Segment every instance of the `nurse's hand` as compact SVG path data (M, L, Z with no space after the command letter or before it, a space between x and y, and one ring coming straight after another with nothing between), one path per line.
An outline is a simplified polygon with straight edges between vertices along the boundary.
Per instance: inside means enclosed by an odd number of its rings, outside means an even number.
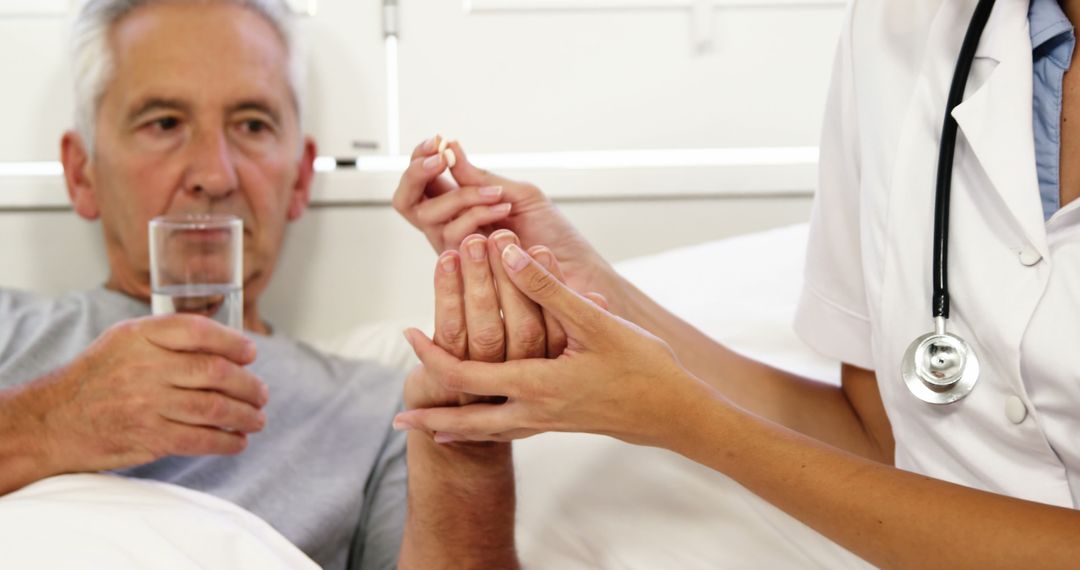
M436 310L434 344L446 353L458 359L492 363L529 358L555 357L562 353L566 345L566 337L561 325L513 285L500 261L499 249L519 240L509 231L499 231L489 238L479 235L468 236L461 245L461 251L450 250L441 255L436 266L434 281ZM405 403L407 408L463 405L492 400L451 390L432 380L426 366L416 366L407 379L405 389ZM538 246L529 250L557 277L560 273L558 263L546 248Z
M559 261L567 282L574 290L582 292L597 291L616 302L618 295L615 274L611 267L535 185L511 180L476 167L470 162L459 142L451 142L448 148L456 155L456 165L449 169L446 158L438 153L439 139L433 138L420 144L413 152L411 163L402 176L393 200L394 208L409 222L423 232L438 253L457 247L466 236L475 233L488 235L499 229L508 229L516 234L525 248L537 245L547 246ZM451 178L440 176L448 169Z
M560 321L567 334L567 349L555 360L533 359L497 364L464 361L434 343L416 329L406 333L430 378L450 392L507 399L504 403L474 403L466 406L410 410L399 415L394 422L399 429L419 429L439 433L443 440L504 441L543 431L566 431L605 434L636 444L659 445L680 433L681 421L697 408L695 404L714 397L712 391L682 366L668 345L642 329L611 314L592 301L570 290L519 247L508 245L501 255L504 267L516 287Z

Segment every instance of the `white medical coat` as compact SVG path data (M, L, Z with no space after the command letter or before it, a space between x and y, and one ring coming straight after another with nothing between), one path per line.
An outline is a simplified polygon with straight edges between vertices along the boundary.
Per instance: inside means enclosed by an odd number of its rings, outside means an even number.
M964 100L953 113L959 125L951 204L949 276L952 307L949 328L970 343L982 362L982 376L972 393L952 406L927 405L910 394L900 375L902 357L912 340L932 329L931 299L934 192L939 140L949 84L976 0L855 0L849 7L834 69L821 149L820 182L811 223L804 290L796 319L796 331L813 347L844 362L874 370L896 440L896 464L900 468L984 490L1075 509L1080 502L1080 201L1073 202L1044 223L1037 181L1032 122L1032 55L1027 16L1029 0L998 0L978 48Z

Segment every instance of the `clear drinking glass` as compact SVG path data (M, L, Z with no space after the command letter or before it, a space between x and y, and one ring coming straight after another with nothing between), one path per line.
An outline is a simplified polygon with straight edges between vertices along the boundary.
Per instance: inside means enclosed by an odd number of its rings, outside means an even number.
M243 254L243 226L241 218L230 215L185 215L156 216L149 224L150 265L153 313L157 315L179 313L201 314L238 330L243 330L243 287L242 276Z

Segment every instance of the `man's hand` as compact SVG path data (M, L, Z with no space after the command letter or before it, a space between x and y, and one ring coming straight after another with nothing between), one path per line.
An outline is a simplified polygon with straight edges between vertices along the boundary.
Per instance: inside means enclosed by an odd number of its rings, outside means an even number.
M545 245L558 260L569 286L578 292L598 291L617 303L618 293L612 268L558 210L554 204L534 185L507 179L473 166L458 141L448 144L457 158L456 165L448 170L452 178L441 177L448 167L446 159L438 153L439 140L437 136L422 143L414 150L410 165L402 176L393 201L395 209L413 225L421 230L438 253L456 248L466 236L475 233L488 235L499 229L507 229L517 234L524 249L539 245Z
M5 395L0 402L0 416L9 429L28 434L38 441L40 471L32 480L53 474L114 469L138 465L171 455L237 454L247 447L247 434L260 431L267 420L261 409L269 400L265 385L242 367L255 359L255 345L242 334L203 317L192 315L172 315L125 321L110 328L67 367Z

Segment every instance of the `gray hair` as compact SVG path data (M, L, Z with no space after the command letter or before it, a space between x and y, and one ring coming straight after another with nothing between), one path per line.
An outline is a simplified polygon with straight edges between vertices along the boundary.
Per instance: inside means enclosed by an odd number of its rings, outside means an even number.
M306 81L306 71L303 50L295 31L291 11L283 0L86 0L73 25L70 48L74 72L75 127L91 154L93 154L95 129L98 108L113 70L113 57L108 40L109 31L116 22L135 9L145 5L169 2L185 2L202 3L215 1L232 3L255 11L269 22L285 43L288 56L288 77L298 118L302 113Z

